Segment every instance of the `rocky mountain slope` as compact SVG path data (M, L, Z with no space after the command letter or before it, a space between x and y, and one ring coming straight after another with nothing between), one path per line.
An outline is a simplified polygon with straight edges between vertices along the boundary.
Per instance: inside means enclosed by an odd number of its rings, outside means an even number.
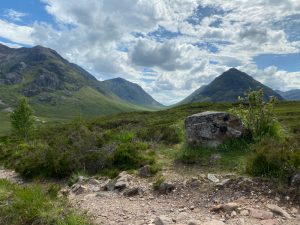
M300 89L292 89L294 90L290 90L285 92L277 90L275 91L279 94L284 98L287 100L300 100Z
M103 82L104 86L106 87L116 95L121 98L127 101L128 102L146 107L153 108L163 108L163 105L158 102L155 100L138 85L121 78L114 78L116 79L112 79L104 81Z
M263 88L264 94L265 99L267 99L271 96L275 96L280 100L284 100L281 96L270 88L257 81L247 74L240 71L233 68L225 72L210 83L209 85L201 87L178 104L182 104L196 102L236 102L239 96L243 97L246 92L250 90L255 90Z
M128 96L122 96L122 94L115 94L115 89L111 90L107 83L101 82L89 73L77 65L69 62L63 58L54 50L40 46L29 48L24 48L14 49L0 44L0 100L7 108L16 106L17 97L26 96L39 117L58 118L68 118L81 115L84 116L91 116L108 114L128 111L153 109L159 104L144 92L138 101L128 100ZM131 92L131 88L138 89L141 93L143 90L137 85L127 87L127 92ZM118 83L114 83L114 88L119 88ZM143 100L144 95L147 99Z

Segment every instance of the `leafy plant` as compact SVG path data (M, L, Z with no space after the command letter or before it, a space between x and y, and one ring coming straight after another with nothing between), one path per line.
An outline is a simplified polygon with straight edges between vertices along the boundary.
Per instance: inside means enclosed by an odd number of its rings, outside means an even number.
M17 107L13 112L11 115L11 125L14 133L20 137L26 139L31 135L34 128L34 117L33 112L25 98L22 98L19 102L18 106Z
M33 184L29 184L23 187L19 186L20 185L10 183L9 181L0 179L0 224L12 224L16 225L35 224L54 225L52 224L65 225L87 225L91 224L84 216L77 214L69 207L64 199L58 199L57 194L59 187L56 185L48 187L47 185Z
M273 138L266 138L252 147L254 150L252 154L248 157L246 170L250 175L257 176L265 176L282 178L286 178L293 174L296 171L300 169L300 155L299 146L296 144L291 144L291 140L279 141Z
M283 133L280 125L278 121L275 116L274 109L274 105L276 102L276 97L271 97L268 102L264 102L264 94L263 89L256 91L250 91L246 94L246 98L239 98L240 103L237 108L230 109L231 112L241 118L246 127L256 139L265 136L281 137Z
M162 175L158 175L160 176L157 176L153 184L153 190L158 190L163 182L165 182L166 178Z

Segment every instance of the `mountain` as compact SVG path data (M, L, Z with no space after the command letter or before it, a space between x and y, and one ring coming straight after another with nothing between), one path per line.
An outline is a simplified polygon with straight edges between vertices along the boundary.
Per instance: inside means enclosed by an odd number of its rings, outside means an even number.
M221 75L212 81L209 85L201 87L194 92L189 96L179 103L180 104L190 103L195 102L236 102L239 96L243 97L246 92L250 90L255 90L263 88L264 92L264 98L268 100L270 96L275 96L280 100L284 100L281 96L270 88L257 81L247 74L240 71L234 68L232 68L225 72Z
M155 100L138 85L121 78L114 78L116 79L112 79L104 81L103 82L104 86L108 88L107 89L111 90L114 94L130 103L135 104L149 108L155 108L160 109L164 107L164 106Z
M85 116L95 116L128 111L156 109L155 101L148 95L144 92L139 101L128 101L128 96L124 96L115 94L115 89L123 89L123 85L116 83L112 91L106 82L98 81L95 77L77 65L69 62L63 58L54 50L40 46L29 48L22 48L14 49L0 44L0 99L1 103L0 108L1 112L15 106L18 98L23 96L27 97L34 110L39 117L51 119L64 119L80 115ZM135 93L136 89L142 90L138 85L134 85L132 92L129 85L127 91L131 93ZM146 96L144 102L142 96Z
M287 100L300 100L300 89L292 89L294 90L290 90L285 92L277 90L275 91L279 94L284 98Z

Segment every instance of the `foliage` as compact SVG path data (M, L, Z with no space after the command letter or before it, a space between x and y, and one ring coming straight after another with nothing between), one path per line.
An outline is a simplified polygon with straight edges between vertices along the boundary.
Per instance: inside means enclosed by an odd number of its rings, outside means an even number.
M34 119L33 112L25 98L22 98L19 102L18 106L17 107L13 112L11 115L11 124L13 132L20 137L26 139L31 135L34 128Z
M267 138L253 146L253 153L248 157L247 161L247 165L246 169L248 173L254 176L265 176L282 178L286 178L293 174L296 171L300 169L300 147L296 143L292 144L294 140L289 140L279 141L273 138Z
M75 173L94 174L98 173L114 177L123 169L132 170L148 163L153 173L160 171L162 167L173 166L174 161L195 164L208 169L244 172L251 145L248 140L242 139L227 142L217 148L207 149L200 147L191 148L183 143L184 132L183 121L189 115L205 111L225 111L239 104L219 103L195 103L156 112L142 112L126 113L89 119L80 118L68 123L57 123L45 124L38 128L33 138L26 141L15 140L13 136L0 139L0 160L8 167L15 168L27 177L43 176L61 178L70 176ZM289 131L289 135L293 137L291 143L300 143L298 130L300 115L300 103L294 102L279 102L274 109L280 121ZM222 157L214 164L210 164L212 155L219 155ZM259 142L259 138L254 140Z
M149 141L160 142L164 143L165 144L177 144L181 142L183 138L183 133L179 126L175 125L168 126L162 125L158 126L149 127L142 129L137 132L137 137L143 140Z
M238 107L230 110L235 114L241 118L245 125L247 129L249 129L254 137L259 138L264 136L281 137L282 135L282 130L281 126L277 120L275 116L274 110L274 106L276 99L272 96L268 102L264 102L264 96L263 89L256 91L249 91L246 95L246 99L240 98L240 103Z
M11 224L18 225L31 224L50 225L54 224L59 225L86 225L90 224L87 219L71 210L67 205L65 199L58 199L55 193L57 191L57 187L50 186L50 187L34 184L27 185L23 187L11 183L5 180L0 180L0 224Z
M166 178L164 176L160 175L158 176L157 176L153 184L153 190L158 190L163 182L165 182Z
M245 156L249 154L250 150L250 141L246 139L235 139L227 141L221 145L217 147L210 147L198 145L199 146L191 146L187 144L184 144L177 155L176 158L177 161L186 164L195 164L206 167L223 170L232 171L242 172L245 164L244 160Z

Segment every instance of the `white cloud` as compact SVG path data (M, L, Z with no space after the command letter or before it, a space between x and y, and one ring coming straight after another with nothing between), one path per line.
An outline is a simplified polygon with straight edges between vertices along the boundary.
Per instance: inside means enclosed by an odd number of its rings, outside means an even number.
M12 9L8 9L4 11L4 17L5 17L10 20L20 22L18 21L22 21L22 18L28 15L27 13L20 12Z
M33 32L33 28L28 26L22 26L7 22L8 21L2 20L0 18L0 28L1 26L0 33L0 37L2 37L14 42L22 44L26 44L30 45L33 44L33 40L31 39L31 35Z
M288 37L287 31L279 26L273 26L275 21L283 21L286 17L300 12L300 0L258 0L254 1L244 0L235 1L229 0L124 0L90 0L87 5L86 0L42 0L46 5L46 11L56 19L56 25L47 24L36 21L33 25L20 26L0 19L0 36L8 39L14 42L26 44L39 44L53 48L69 60L76 63L93 72L100 79L106 79L114 76L120 76L140 84L159 100L165 103L173 103L181 99L202 85L207 83L230 67L237 66L274 88L280 87L291 88L300 88L298 73L291 73L272 67L260 71L253 63L253 58L260 54L287 54L300 52L300 41L291 41ZM220 13L201 18L198 24L191 24L187 20L195 11L199 4L219 9ZM148 33L155 31L159 26L176 33L170 40L166 39L160 42L148 36ZM142 72L145 66L155 69L157 75L145 80ZM197 43L202 43L205 47L196 47ZM215 51L209 50L213 44ZM219 26L212 26L217 21Z

